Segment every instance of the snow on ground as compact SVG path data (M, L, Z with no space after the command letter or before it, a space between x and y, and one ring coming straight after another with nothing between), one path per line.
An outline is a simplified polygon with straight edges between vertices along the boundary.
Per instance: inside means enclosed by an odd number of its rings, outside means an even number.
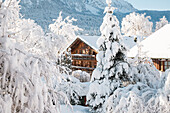
M78 105L73 106L72 105L73 109L70 107L65 105L61 105L61 113L90 113L89 110L89 108L87 107L82 106Z

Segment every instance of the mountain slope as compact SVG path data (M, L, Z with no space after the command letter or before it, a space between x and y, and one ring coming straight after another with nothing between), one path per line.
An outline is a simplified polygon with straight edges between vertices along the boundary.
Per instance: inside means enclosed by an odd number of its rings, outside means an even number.
M56 19L57 18L60 11L62 11L64 17L69 16L75 17L75 18L79 20L75 23L73 24L76 24L82 28L84 29L84 30L83 34L87 34L85 33L91 34L91 32L96 32L96 34L99 34L99 27L101 24L103 16L103 11L106 6L105 0L21 0L21 12L24 16L24 18L30 18L34 20L45 29L47 30L50 23L52 23L52 19ZM136 10L132 5L128 3L123 0L113 0L112 6L113 4L113 6L118 8L119 9L115 12L122 12L126 13L129 12L136 11Z
M106 0L22 0L21 3L22 4L27 4L28 7L31 7L31 5L41 5L41 2L46 2L46 5L52 4L58 2L59 4L62 3L64 4L59 6L60 7L65 6L69 9L74 10L78 12L88 12L88 11L94 14L94 12L96 12L95 14L100 14L103 9L105 8L106 4ZM117 12L125 13L132 12L136 10L132 5L127 2L123 0L113 0L112 5L113 6L117 8L118 8Z
M23 14L24 18L30 18L43 27L43 29L47 30L50 23L53 23L52 20L57 18L60 11L62 11L64 17L69 16L70 16L75 18L79 20L73 24L75 24L84 29L83 34L96 34L100 35L99 28L103 19L103 11L106 5L105 0L21 0L21 13ZM113 6L118 8L118 9L115 13L121 24L121 22L123 17L124 17L131 12L135 11L139 13L143 13L146 12L146 14L151 16L154 23L160 19L164 14L170 22L170 11L164 11L166 12L160 11L139 11L135 9L132 5L128 3L123 0L113 0L112 4Z
M126 13L136 11L136 9L129 3L123 0L112 0L112 6L117 8L117 12ZM105 7L107 6L106 1L107 0L84 0L84 2L86 5L90 5L91 7L104 10Z

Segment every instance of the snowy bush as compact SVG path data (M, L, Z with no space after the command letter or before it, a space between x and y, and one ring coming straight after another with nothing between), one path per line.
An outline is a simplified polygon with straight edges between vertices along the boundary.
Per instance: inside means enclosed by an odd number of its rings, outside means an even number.
M77 71L73 71L72 74L73 76L80 80L80 82L89 82L90 80L90 74L84 71L78 70Z
M62 78L61 82L57 85L58 87L57 89L60 91L64 92L67 96L71 104L75 105L76 104L81 104L81 101L80 101L83 95L84 96L87 94L88 86L84 84L83 84L76 78L71 75L63 74L62 73Z
M53 82L52 78L58 76L59 78L59 72L57 76L57 70L56 66L51 63L33 56L28 55L22 51L20 51L17 43L15 45L15 40L6 37L2 38L2 36L0 40L1 47L0 56L1 56L0 60L1 70L0 68L1 77L0 81L2 83L0 87L1 91L0 95L1 97L1 104L3 113L9 113L6 110L17 112L37 112L41 113L46 112L59 112L58 94L59 95L61 94L60 93L54 90L53 87Z
M170 103L170 78L170 70L169 70L165 72L162 83L166 83L162 87L155 89L157 88L152 88L145 84L139 82L136 84L132 85L128 85L128 86L124 88L120 88L116 90L115 91L112 96L110 96L105 105L105 112L108 113L115 113L120 112L120 113L124 112L129 113L169 113L170 111L170 107L169 109ZM159 82L156 83L159 84Z
M153 64L143 63L141 63L138 65L137 66L138 75L137 73L138 81L139 82L141 82L147 85L152 88L156 88L156 89L160 87L158 83L160 82L160 74L159 72Z
M141 83L138 83L134 85L130 85L124 88L120 88L116 90L115 91L112 96L111 95L105 105L105 112L108 113L118 113L116 112L125 113L144 113L145 109L145 102L147 102L151 97L155 96L156 90L150 88L146 85Z
M150 99L147 103L147 105L145 109L146 113L148 112L155 113L155 112L160 113L169 113L170 111L170 106L169 108L170 104L170 70L167 70L164 75L162 75L164 79L160 79L162 80L161 83L165 82L164 83L164 85L163 84L159 84L164 86L162 87L160 85L160 89L157 89L157 91L158 93Z
M138 36L142 37L144 36L148 36L152 33L152 29L153 23L148 20L152 18L149 16L145 17L146 14L139 14L134 12L132 13L131 13L124 18L123 19L121 24L122 26L121 30L122 32L123 33L128 36Z
M137 43L138 52L134 59L129 58L128 60L129 60L128 62L134 67L132 73L134 74L135 78L134 82L137 83L137 82L141 82L147 85L152 88L156 88L156 89L160 87L158 83L160 82L160 75L159 70L157 70L155 66L154 66L151 58L147 57L146 52L143 52L142 48L143 46L139 40Z
M163 88L164 87L166 91L166 92L170 93L169 89L170 91L170 69L169 69L167 70L166 70L164 74L161 76L161 80L160 87Z
M167 24L169 23L166 17L164 15L162 18L161 17L159 22L156 22L156 27L155 31L159 30L161 28Z

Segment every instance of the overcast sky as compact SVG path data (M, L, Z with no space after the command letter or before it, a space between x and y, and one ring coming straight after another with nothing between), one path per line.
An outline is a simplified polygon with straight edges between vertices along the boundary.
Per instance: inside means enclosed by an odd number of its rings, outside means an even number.
M132 4L135 8L143 10L147 9L152 10L170 10L170 0L124 0L127 1Z

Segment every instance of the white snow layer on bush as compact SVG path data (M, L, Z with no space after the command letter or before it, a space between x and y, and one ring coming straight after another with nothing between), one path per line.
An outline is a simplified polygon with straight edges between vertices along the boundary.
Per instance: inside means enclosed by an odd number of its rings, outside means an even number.
M64 92L68 98L68 100L69 100L71 104L80 104L80 99L87 94L87 93L89 89L89 84L88 82L84 83L80 82L79 79L78 79L71 75L63 74L62 73L62 78L60 83L58 85L57 83L57 88L55 89L59 89L57 90Z
M133 85L128 85L128 86L124 88L120 88L116 90L115 91L112 96L110 96L105 105L105 109L104 107L106 113L115 113L119 112L134 113L169 113L170 111L170 74L170 70L167 70L165 74L163 75L164 77L165 78L161 80L165 80L165 85L161 88L157 89L151 88L147 85L142 83L138 83ZM157 81L157 84L159 84L159 81Z
M0 53L1 58L0 59L0 66L1 64L0 72L1 76L2 76L0 80L1 82L0 102L1 110L3 113L10 113L10 111L17 112L27 112L25 113L37 112L41 113L46 112L60 112L59 109L59 103L58 99L59 95L62 97L58 91L53 89L53 77L60 77L60 73L59 75L58 70L54 64L50 62L48 62L44 59L40 59L40 58L28 55L22 51L20 51L17 47L18 43L15 42L15 39L11 39L7 37L5 37L0 39L1 48Z
M87 72L79 70L75 71L73 71L72 74L73 76L80 80L80 82L89 82L90 80L90 74L87 73Z

